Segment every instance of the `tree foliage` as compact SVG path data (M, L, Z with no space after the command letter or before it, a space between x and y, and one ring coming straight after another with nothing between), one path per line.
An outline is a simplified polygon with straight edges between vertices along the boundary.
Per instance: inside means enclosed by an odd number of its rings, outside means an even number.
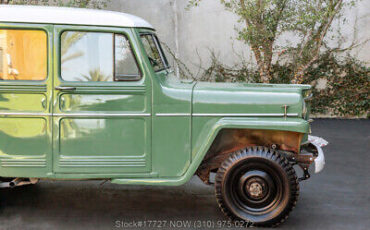
M51 5L69 7L88 8L92 8L101 9L107 6L107 3L111 0L0 0L1 5L2 4L12 4L33 5Z
M302 83L310 66L317 61L323 48L327 47L326 40L334 20L341 18L344 9L355 4L355 0L219 0L226 8L226 9L236 14L239 18L238 38L250 46L256 60L261 81L267 83L272 80L272 65L282 59L286 62L292 63L293 69L293 73L292 83ZM291 36L293 42L286 42L282 45L278 45L277 42L282 36L287 34ZM189 0L189 6L198 6L202 0Z
M349 56L341 60L339 60L329 52L324 52L314 64L308 68L304 83L313 85L313 93L314 97L312 101L311 101L313 112L317 114L329 114L342 117L365 117L369 118L370 104L369 105L370 73L370 68L353 57ZM321 88L317 87L320 80L326 82L326 88Z

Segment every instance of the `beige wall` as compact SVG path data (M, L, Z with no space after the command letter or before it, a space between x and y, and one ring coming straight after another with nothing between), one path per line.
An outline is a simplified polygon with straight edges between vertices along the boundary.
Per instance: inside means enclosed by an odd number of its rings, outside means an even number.
M196 72L200 62L205 68L208 63L210 50L215 51L221 61L231 65L239 62L241 58L254 61L248 47L241 42L235 39L236 35L234 28L237 24L237 20L236 16L229 12L225 11L219 0L203 0L200 7L191 9L190 11L184 10L187 4L187 0L112 0L107 9L129 13L139 16L149 21L157 30L162 41L168 44L178 57L191 67L192 71ZM345 13L348 22L342 29L343 34L350 42L353 37L355 24L357 16L358 40L362 41L370 37L370 0L361 0L357 6ZM359 57L359 59L370 65L370 42L365 45L351 52ZM333 44L338 43L333 40ZM336 27L337 23L333 25Z

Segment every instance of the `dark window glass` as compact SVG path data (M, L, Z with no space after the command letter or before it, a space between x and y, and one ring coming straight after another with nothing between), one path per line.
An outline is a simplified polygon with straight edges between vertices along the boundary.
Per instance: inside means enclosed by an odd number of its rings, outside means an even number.
M155 72L160 71L168 67L167 59L166 58L163 52L159 42L155 35L151 34L142 34L141 37L143 45L149 59L154 70Z

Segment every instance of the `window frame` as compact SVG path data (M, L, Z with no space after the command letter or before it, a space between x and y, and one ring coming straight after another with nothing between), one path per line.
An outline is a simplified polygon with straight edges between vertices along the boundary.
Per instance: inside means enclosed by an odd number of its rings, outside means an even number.
M164 56L164 52L161 45L160 44L159 40L156 34L151 32L140 32L139 35L141 43L143 44L142 37L143 36L148 35L152 37L155 45L159 52L160 57L164 67L158 70L154 70L152 64L150 65L156 73L159 72L169 69L171 67L168 62L167 58ZM144 49L145 53L148 59L148 55L145 49L144 47Z
M51 54L50 53L51 48L50 45L51 44L50 39L53 35L47 31L49 30L45 27L49 25L36 24L38 25L21 24L21 25L17 23L12 25L12 23L10 24L5 24L4 26L0 26L0 30L11 30L32 31L38 31L43 32L46 36L46 66L46 74L44 79L38 80L26 80L24 79L20 80L0 79L0 82L5 82L12 83L23 82L24 84L28 84L37 83L35 84L43 83L47 82L49 78L50 72L50 61L49 59Z
M105 30L107 28L96 28L92 29L88 28L70 28L59 31L59 37L58 35L59 43L59 51L58 55L59 63L59 72L58 76L61 81L67 83L97 83L99 84L119 82L137 82L143 80L143 72L139 64L138 59L133 47L134 47L129 35L127 33L119 31L119 32L115 31ZM99 33L112 34L112 38L113 64L112 62L113 68L113 81L68 81L63 78L62 73L62 59L61 55L62 45L62 35L66 32L76 32L95 33ZM128 41L130 48L131 53L135 61L138 70L138 74L135 79L122 79L125 77L116 78L116 62L115 41L116 35L122 35Z

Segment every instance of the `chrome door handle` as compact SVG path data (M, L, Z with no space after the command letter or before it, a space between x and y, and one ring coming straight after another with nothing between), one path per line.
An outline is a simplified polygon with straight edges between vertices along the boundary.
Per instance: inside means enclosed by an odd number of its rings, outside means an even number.
M76 90L76 87L64 87L58 86L54 88L56 89L54 90L58 90L65 91L66 90L67 91L71 91Z

